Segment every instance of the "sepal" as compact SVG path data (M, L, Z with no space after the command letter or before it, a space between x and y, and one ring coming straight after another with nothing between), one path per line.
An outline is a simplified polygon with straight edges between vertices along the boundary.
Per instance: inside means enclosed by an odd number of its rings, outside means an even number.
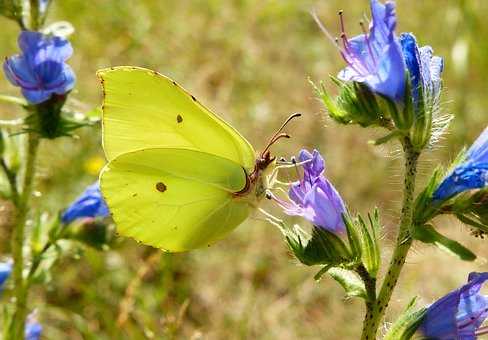
M377 96L371 91L367 85L357 82L345 82L331 76L331 80L336 84L339 89L339 94L335 99L328 93L322 81L319 88L312 83L318 97L322 100L331 118L341 124L358 124L364 127L373 125L380 126L388 125L388 114L382 111L379 101L381 97Z
M63 238L67 239L74 240L98 250L107 250L113 242L115 238L115 232L113 225L105 223L98 219L91 219L75 225L68 226L68 231Z
M306 232L297 225L290 229L282 229L289 247L297 259L302 263L308 266L316 265L339 266L351 266L356 259L355 257L344 241L336 235L324 229L318 227L314 227L311 235Z
M381 255L378 235L381 229L381 224L378 209L375 209L373 214L368 213L368 217L369 227L362 217L358 214L358 224L361 230L362 252L362 261L371 278L376 278L381 262Z
M472 234L481 235L488 233L488 187L471 194L467 193L459 196L455 199L450 207L446 207L446 210L450 210L461 222L471 226L478 231Z
M412 338L412 337L419 327L427 311L427 308L423 307L419 309L416 308L416 302L417 298L415 296L410 302L405 309L398 318L392 325L383 339L386 340L408 340Z
M72 132L77 129L86 126L92 125L93 122L80 120L76 119L70 112L63 110L67 95L53 95L50 99L39 104L26 106L27 111L31 114L24 120L27 126L22 132L37 132L42 138L53 139L60 137L68 137L72 136Z

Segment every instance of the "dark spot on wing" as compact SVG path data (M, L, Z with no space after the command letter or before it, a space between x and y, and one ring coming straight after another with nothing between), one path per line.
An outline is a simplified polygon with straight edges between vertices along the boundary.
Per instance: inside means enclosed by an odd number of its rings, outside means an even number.
M179 113L176 118L177 122L178 123L182 123L183 122L183 118Z
M193 101L197 101L197 100L192 94L191 97Z
M176 82L174 81L172 81L172 83L173 85L178 86Z
M136 197L137 195L137 193L135 193L131 195L133 196L131 197Z
M162 182L158 182L157 184L156 182L156 190L158 190L160 192L165 192L167 190L167 186L163 183Z

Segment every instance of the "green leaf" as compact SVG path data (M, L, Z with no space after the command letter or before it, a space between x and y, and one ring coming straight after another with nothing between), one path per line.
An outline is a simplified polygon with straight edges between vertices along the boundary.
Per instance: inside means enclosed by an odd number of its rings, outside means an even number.
M428 225L414 227L413 234L413 238L425 243L429 244L433 244L439 248L449 253L458 257L462 260L467 261L472 261L476 259L476 255L468 249L456 241L452 240L437 232L432 226Z
M420 325L425 315L427 310L426 308L422 308L417 311L415 307L417 298L415 296L410 302L407 307L393 324L388 331L383 340L409 340L413 335L416 331Z
M360 297L366 300L367 296L364 284L360 278L352 271L339 268L330 268L327 272L330 276L340 284L343 288L347 297Z
M28 104L28 103L24 98L20 97L13 96L9 95L4 95L0 94L0 101L10 103L19 105L23 106L27 106Z
M374 141L370 142L371 144L378 145L384 144L395 138L403 136L403 135L402 131L398 130L395 130L390 133Z

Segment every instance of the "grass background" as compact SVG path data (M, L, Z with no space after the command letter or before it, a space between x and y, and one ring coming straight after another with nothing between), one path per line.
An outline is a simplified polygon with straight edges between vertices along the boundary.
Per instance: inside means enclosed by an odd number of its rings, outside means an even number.
M47 23L63 20L71 22L76 29L71 38L75 53L70 62L78 76L77 87L71 97L82 110L90 110L100 104L101 92L95 73L100 68L118 65L137 65L155 69L177 80L203 102L239 129L259 151L277 126L292 112L303 112L303 117L288 127L293 138L274 147L275 154L290 157L303 147L319 149L326 157L328 175L353 211L366 212L377 206L382 209L384 262L388 260L398 218L401 195L401 160L396 157L397 146L374 147L366 143L380 133L355 127L339 126L325 118L321 104L314 98L308 79L325 80L343 67L343 62L332 44L323 37L308 13L314 7L334 35L338 32L338 9L344 9L349 36L359 33L359 19L369 12L367 0L340 1L336 0L144 0L54 1ZM128 239L119 239L114 249L101 253L91 249L71 251L57 266L50 282L34 289L29 303L36 308L47 339L355 339L360 334L363 306L360 301L344 300L341 289L329 278L317 283L311 278L317 269L298 266L289 255L278 231L256 214L223 241L210 248L179 255L159 254ZM455 115L450 131L436 149L426 152L421 159L420 187L436 164L449 162L464 143L472 142L487 124L488 34L488 2L480 0L398 0L397 5L399 31L413 31L420 43L432 45L436 53L445 57L444 110ZM464 263L431 247L416 243L393 298L386 321L391 321L414 295L419 295L421 303L429 303L465 281L469 271L486 271L486 242L470 236L468 229L450 218L435 220L440 230L474 249L480 257L473 263ZM37 183L40 195L34 203L53 214L61 206L65 206L93 181L104 162L100 145L100 129L79 130L79 139L61 139L43 144ZM7 56L17 52L16 37L19 31L14 24L1 18L0 55ZM123 301L131 301L127 320L118 324ZM10 106L1 106L0 117L5 118L21 114ZM18 94L5 80L0 80L0 93ZM273 206L265 206L269 210L279 213Z

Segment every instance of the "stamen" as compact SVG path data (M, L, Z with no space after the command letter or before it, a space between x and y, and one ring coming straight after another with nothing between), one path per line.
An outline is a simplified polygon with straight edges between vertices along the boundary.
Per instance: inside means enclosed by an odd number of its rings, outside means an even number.
M376 60L371 47L370 40L368 35L368 31L366 29L364 25L364 22L361 20L359 24L360 24L362 30L365 37L366 42L368 49L369 52L376 67Z
M296 159L295 157L292 157L291 160L294 166L296 172L297 178L297 179L299 182L299 186L301 186L300 176L300 172L299 172L297 164Z
M334 38L328 31L318 17L317 13L314 11L313 11L309 14L311 14L314 20L317 24L322 32L333 44L340 52L344 52L343 51L338 43L339 38Z
M319 27L322 32L333 44L338 50L346 63L356 72L359 74L363 74L366 72L362 72L356 68L351 57L347 51L346 51L342 48L341 47L339 43L339 38L334 38L328 31L324 26L318 17L315 11L312 11L311 14L313 18Z

